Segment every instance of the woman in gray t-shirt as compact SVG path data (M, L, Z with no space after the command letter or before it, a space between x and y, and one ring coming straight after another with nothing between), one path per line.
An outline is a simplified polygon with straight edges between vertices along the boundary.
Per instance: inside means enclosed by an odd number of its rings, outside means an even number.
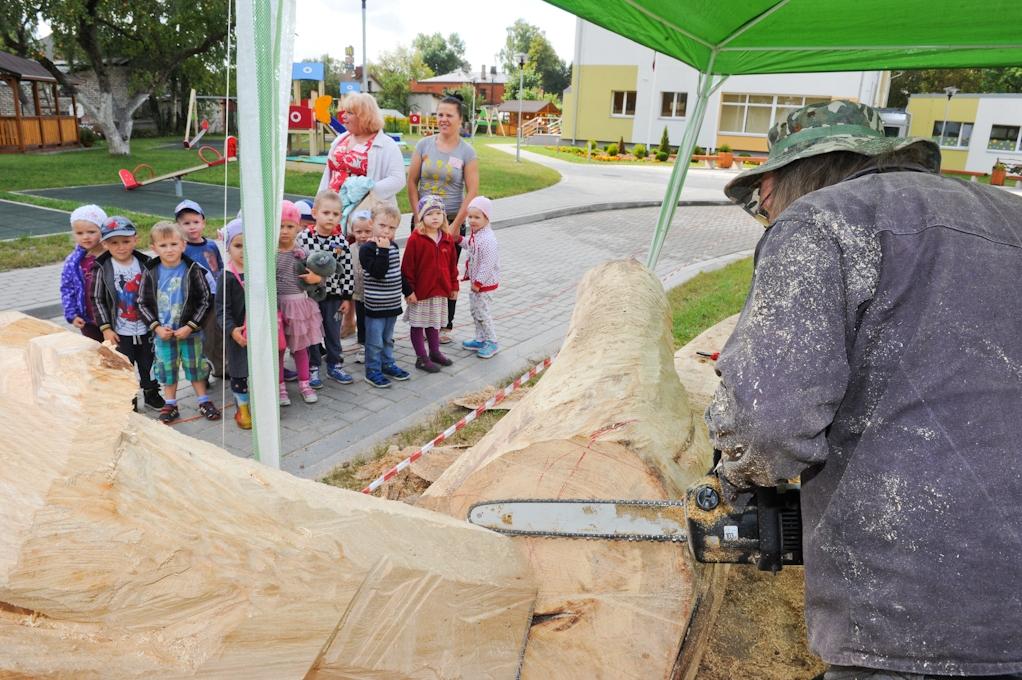
M451 233L464 235L468 203L477 196L479 188L479 175L478 160L474 148L460 137L463 119L461 99L448 95L440 101L437 112L439 133L419 141L412 156L407 177L408 197L412 206L417 205L421 196L431 194L439 196L444 202ZM445 331L450 331L452 327L456 301L450 299L448 321ZM441 332L442 341L450 342L449 333ZM461 247L457 245L457 251L460 258Z

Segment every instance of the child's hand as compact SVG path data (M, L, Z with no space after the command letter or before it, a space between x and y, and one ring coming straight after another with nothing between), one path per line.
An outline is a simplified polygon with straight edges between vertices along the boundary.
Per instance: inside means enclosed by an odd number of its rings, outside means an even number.
M158 326L155 330L155 332L160 339L165 340L171 340L174 336L174 331L166 326Z
M119 341L119 337L113 329L109 328L103 330L103 336L105 341L116 345Z
M343 300L340 305L340 314L343 315L348 314L350 311L353 303L349 300Z
M481 289L480 288L478 284L474 283L471 286L471 290L476 293L479 293Z
M322 282L322 277L317 274L310 271L306 273L299 276L304 282L310 285L316 285Z
M380 236L373 239L378 247L385 249L389 249L391 245L390 240L385 237Z
M241 347L247 347L247 340L241 327L237 327L232 330L231 335L232 339Z
M80 329L84 327L86 323L84 319L80 317L76 316L72 321L72 325L76 328Z
M192 329L190 325L185 325L173 332L172 334L176 339L183 340L190 336L192 333Z
M418 301L414 293L413 293L406 297L406 301L410 304L414 304L418 302Z
M459 291L458 289L454 289L449 295L449 299L452 300L456 300L458 297Z

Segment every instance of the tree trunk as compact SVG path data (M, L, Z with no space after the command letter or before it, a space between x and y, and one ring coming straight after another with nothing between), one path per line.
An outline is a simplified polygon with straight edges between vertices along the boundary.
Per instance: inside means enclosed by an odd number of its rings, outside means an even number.
M564 346L544 378L482 440L460 457L420 498L419 505L463 518L472 504L486 500L527 498L682 499L686 488L711 467L711 449L701 415L692 411L674 368L669 310L660 282L633 260L603 264L587 274L579 285L579 297ZM685 546L679 544L516 537L528 556L540 585L521 676L526 680L612 678L661 679L690 676L699 661L700 645L681 647L693 620L707 628L713 607L699 608L702 601L714 601L724 581L717 569L693 564Z
M527 564L510 539L442 515L297 478L248 461L131 412L131 398L138 388L134 370L120 355L81 336L14 312L0 312L0 410L6 422L0 457L0 678L229 678L308 679L516 678L536 589Z

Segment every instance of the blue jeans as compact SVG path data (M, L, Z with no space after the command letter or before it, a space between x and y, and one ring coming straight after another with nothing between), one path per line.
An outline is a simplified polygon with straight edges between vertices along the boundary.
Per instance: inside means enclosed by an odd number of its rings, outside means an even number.
M325 299L317 302L323 319L324 343L326 347L326 360L328 365L335 365L343 363L340 333L341 324L337 316L342 300L335 296L329 296ZM322 362L322 353L321 346L317 344L309 347L310 368L318 369Z
M365 320L366 324L365 369L367 373L374 371L381 371L383 365L395 363L393 354L394 342L393 336L397 317L371 317L367 316Z

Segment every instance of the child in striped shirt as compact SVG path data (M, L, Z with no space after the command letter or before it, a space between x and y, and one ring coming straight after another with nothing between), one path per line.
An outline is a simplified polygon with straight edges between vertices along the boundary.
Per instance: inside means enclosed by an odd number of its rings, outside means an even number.
M466 244L467 256L464 280L471 281L470 304L471 313L475 326L475 339L462 342L464 348L477 351L477 356L486 360L495 355L499 350L490 309L492 293L498 288L499 278L499 256L497 240L490 224L492 202L487 197L477 196L469 204L467 219L471 232Z
M385 204L378 204L372 211L373 238L361 246L358 256L364 270L363 283L363 304L365 312L365 382L377 388L390 387L390 379L402 381L410 377L408 373L396 365L393 354L394 342L393 335L397 318L402 312L402 278L400 253L394 238L401 215L396 208Z

